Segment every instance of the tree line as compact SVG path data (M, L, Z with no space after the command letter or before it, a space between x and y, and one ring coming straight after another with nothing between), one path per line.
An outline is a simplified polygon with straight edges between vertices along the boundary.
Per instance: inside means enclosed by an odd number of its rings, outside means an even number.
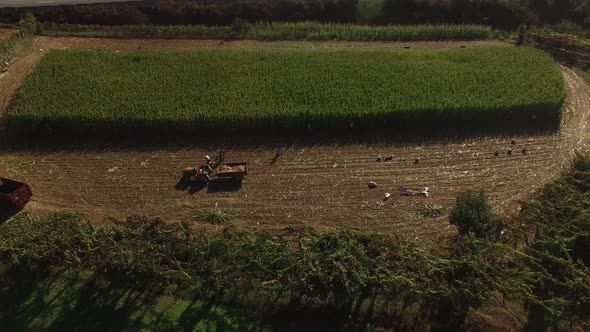
M160 24L169 25L183 24L230 25L237 17L252 21L311 21L349 23L396 24L446 23L461 24L484 24L503 29L514 29L523 23L531 25L556 24L565 21L590 26L590 0L505 0L501 1L479 0L385 0L378 1L364 0L247 0L225 1L162 0L155 6L128 4L104 4L50 7L1 9L0 14L0 21L15 22L27 12L31 12L43 22L79 24L120 25L141 24Z

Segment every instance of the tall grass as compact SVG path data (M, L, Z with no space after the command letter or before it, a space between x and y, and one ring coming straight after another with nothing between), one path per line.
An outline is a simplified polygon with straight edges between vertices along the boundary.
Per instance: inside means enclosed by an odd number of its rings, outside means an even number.
M478 40L491 38L491 29L485 26L471 25L400 25L382 26L339 24L330 24L314 22L298 22L296 23L260 23L253 25L246 35L247 39L266 40L314 40L318 41L329 40L362 41L419 41L442 40Z
M170 38L203 39L209 39L218 38L223 39L231 37L232 31L231 27L214 27L199 25L176 25L172 26L154 25L107 26L93 25L79 25L46 23L42 25L43 35L57 37L82 37L105 38Z
M10 62L15 56L32 42L32 35L25 32L15 31L12 35L5 39L0 41L0 69L4 68L6 63Z
M202 39L213 38L222 39L231 38L261 40L310 40L314 41L335 40L358 41L407 41L452 40L476 40L487 39L491 37L491 29L485 26L471 25L414 25L392 26L379 26L344 24L334 24L314 22L282 23L270 23L260 22L238 30L234 27L224 26L181 25L169 26L150 25L122 26L77 25L47 23L42 26L44 35L60 37L68 36L77 37L139 38L189 38Z
M530 48L494 48L434 51L332 50L253 50L247 51L225 50L120 52L82 51L50 51L18 93L15 108L8 115L11 128L20 132L37 133L85 134L182 132L191 133L207 130L218 132L300 131L307 127L313 130L393 130L410 127L422 130L463 127L505 126L520 120L523 127L532 124L531 118L557 120L565 97L563 78L553 60L543 52Z

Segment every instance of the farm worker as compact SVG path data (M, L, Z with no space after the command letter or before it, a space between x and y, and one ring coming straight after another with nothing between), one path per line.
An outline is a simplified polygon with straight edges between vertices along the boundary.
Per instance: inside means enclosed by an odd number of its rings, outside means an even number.
M211 159L209 155L205 155L204 159L206 164L209 164L211 161Z

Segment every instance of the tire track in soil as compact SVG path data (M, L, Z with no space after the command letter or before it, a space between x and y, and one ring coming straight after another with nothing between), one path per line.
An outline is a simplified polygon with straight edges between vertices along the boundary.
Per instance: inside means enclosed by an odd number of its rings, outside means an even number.
M469 189L486 191L497 211L509 214L518 213L519 202L559 175L576 150L588 149L589 138L587 133L590 92L588 85L569 68L562 67L568 90L568 99L564 107L561 132L542 136L516 136L517 146L510 145L510 138L490 137L424 145L402 145L318 142L312 146L293 143L275 165L271 165L274 147L247 147L242 145L202 146L188 143L183 146L127 149L115 148L74 151L70 150L40 151L32 150L10 151L0 156L0 174L25 180L34 187L35 197L28 207L34 214L54 210L73 210L85 213L98 220L110 216L121 218L133 214L160 216L170 221L189 220L196 210L217 206L234 215L232 223L247 228L280 228L291 225L310 226L321 229L338 227L353 230L369 230L398 235L424 244L439 245L456 231L445 219L458 193ZM225 149L227 161L249 161L250 172L239 191L209 193L205 190L193 194L173 189L182 168L194 164L206 154L210 154L221 148ZM17 89L46 48L79 47L88 40L50 39L36 40L33 52L13 63L7 76L0 78L0 92L4 86ZM442 205L445 216L432 219L420 219L415 216L416 205L424 203ZM396 194L399 186L414 187L430 186L432 192L430 199L401 197ZM375 163L378 154L396 156L392 162ZM100 47L122 45L124 41L106 41ZM378 189L368 190L368 181L377 181ZM386 191L394 194L386 203L381 199ZM510 158L505 154L512 147L516 153ZM525 156L519 152L524 146L530 151ZM502 152L498 158L493 155L496 149ZM0 96L4 107L6 96ZM414 164L415 158L420 158L420 164Z

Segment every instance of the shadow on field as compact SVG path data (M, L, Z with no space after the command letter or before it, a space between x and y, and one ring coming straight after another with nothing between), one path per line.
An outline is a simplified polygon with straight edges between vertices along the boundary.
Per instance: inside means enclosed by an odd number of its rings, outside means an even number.
M183 296L168 294L161 288L138 288L122 281L95 273L63 269L48 271L31 270L24 266L7 266L0 263L0 282L4 285L0 289L0 326L7 331L195 331L256 331L270 328L279 331L321 331L366 330L366 323L353 320L342 312L319 310L297 310L287 307L269 311L267 315L260 315L259 311L264 308L254 307L247 311L234 307L230 303L241 299L217 294L199 295L188 289L181 290Z
M0 204L0 224L5 222L16 215L20 212L23 210L19 208L14 208L6 207Z
M400 146L407 145L464 142L470 140L487 137L502 138L510 138L516 136L526 136L530 137L543 136L556 133L559 129L559 125L554 123L542 123L537 126L526 125L521 127L507 128L463 128L459 130L450 128L434 130L409 129L386 131L380 130L370 131L313 131L297 133L265 133L255 132L243 133L207 134L207 140L197 139L193 136L183 135L151 135L131 137L127 136L107 135L109 137L81 137L77 139L57 136L40 138L33 136L9 136L4 140L0 140L0 151L48 151L98 151L102 150L115 151L135 151L143 149L189 148L193 147L210 150L233 150L261 148L266 149L292 145L315 146L354 145L380 145L387 146L396 145Z
M208 184L194 181L189 181L184 175L176 184L174 188L179 191L188 191L189 194L194 194L201 191L207 187L207 193L232 192L237 191L241 189L241 181L236 181L232 179L216 179L209 182Z
M232 179L217 179L209 182L207 189L207 193L230 192L234 192L240 190L242 186L241 181L236 181Z

